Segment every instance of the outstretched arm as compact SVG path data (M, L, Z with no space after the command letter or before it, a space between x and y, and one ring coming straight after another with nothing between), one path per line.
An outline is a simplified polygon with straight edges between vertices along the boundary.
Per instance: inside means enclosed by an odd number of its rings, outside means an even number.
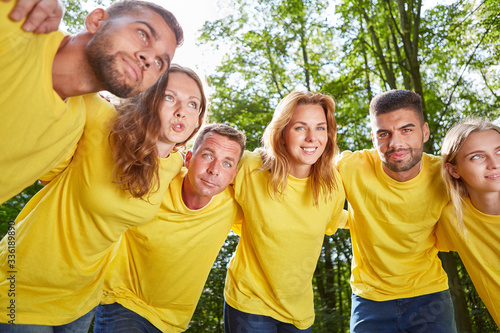
M18 1L9 15L12 20L19 21L26 17L26 20L23 25L23 29L26 31L32 31L38 33L48 33L57 30L64 12L64 7L61 0L16 0ZM2 0L5 1L17 1L15 0Z

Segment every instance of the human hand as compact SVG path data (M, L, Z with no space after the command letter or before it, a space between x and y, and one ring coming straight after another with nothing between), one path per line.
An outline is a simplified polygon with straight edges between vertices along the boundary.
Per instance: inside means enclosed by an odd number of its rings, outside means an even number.
M48 33L57 30L64 12L64 7L61 0L18 0L8 17L15 21L20 21L26 17L26 20L22 27L26 31L32 31L38 33ZM4 1L16 1L16 0L3 0Z

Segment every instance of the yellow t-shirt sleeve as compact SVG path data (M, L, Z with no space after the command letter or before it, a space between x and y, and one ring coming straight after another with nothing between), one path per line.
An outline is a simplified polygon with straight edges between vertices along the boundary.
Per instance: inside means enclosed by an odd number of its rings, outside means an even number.
M456 251L456 250L451 233L455 233L459 232L456 225L457 220L453 211L453 206L450 201L450 203L445 209L440 219L436 225L435 231L436 239L436 248L440 251L446 252L451 251Z

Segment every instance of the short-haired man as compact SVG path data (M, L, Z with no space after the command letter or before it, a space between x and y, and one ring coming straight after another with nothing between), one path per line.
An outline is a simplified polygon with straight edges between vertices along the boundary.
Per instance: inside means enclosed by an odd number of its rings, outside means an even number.
M83 131L87 106L82 95L106 90L120 97L130 97L153 85L168 68L176 48L183 41L183 32L172 13L155 4L143 1L129 0L115 3L106 10L99 8L91 12L85 20L86 30L70 37L58 31L47 34L35 34L21 29L22 23L9 20L8 15L16 1L0 1L0 199L0 204L17 194L67 158L71 156Z
M370 115L373 143L376 149L353 152L345 152L339 157L338 167L342 176L349 206L349 224L352 240L353 255L351 285L353 292L351 318L351 333L367 332L456 332L452 302L448 288L447 276L442 267L435 244L434 228L448 199L440 173L440 158L423 153L423 146L429 137L428 125L424 120L421 97L411 91L393 90L377 95L370 103Z
M194 311L213 263L233 224L242 219L242 212L233 197L232 185L228 187L237 173L237 166L244 150L245 138L242 133L226 125L212 124L201 129L194 144L192 152L186 154L186 169L182 170L171 182L156 218L147 224L129 229L122 237L118 251L106 274L103 297L97 311L94 327L96 332L120 332L124 331L145 332L180 332L186 330Z

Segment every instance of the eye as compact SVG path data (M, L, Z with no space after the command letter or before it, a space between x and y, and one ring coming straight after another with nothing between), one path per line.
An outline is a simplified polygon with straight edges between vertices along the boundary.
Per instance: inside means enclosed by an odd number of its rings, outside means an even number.
M174 97L172 95L168 95L168 93L165 97L165 100L169 102L173 102L174 101Z
M197 110L198 108L198 107L197 103L193 102L189 102L188 105L190 108Z
M470 158L470 160L477 160L482 158L482 155L478 154L474 154L476 155L472 155Z
M305 129L303 126L297 126L299 127L295 127L296 132L297 131L301 131Z
M326 129L327 128L323 126L319 126L318 128L317 126L317 130L321 131L325 131Z
M156 65L158 68L158 69L162 69L162 65L163 65L162 61L154 59L156 60L154 61Z
M406 128L401 131L404 133L408 133L412 132L412 130L408 128Z
M204 153L203 155L202 153L202 157L206 159L210 159L213 157L209 154L207 153Z
M232 167L232 164L228 162L224 162L222 163L224 167L228 168Z
M389 134L387 132L384 132L380 133L376 136L379 138L383 138L387 136Z
M147 41L148 37L145 31L141 30L138 31L138 32L140 36L143 41Z

